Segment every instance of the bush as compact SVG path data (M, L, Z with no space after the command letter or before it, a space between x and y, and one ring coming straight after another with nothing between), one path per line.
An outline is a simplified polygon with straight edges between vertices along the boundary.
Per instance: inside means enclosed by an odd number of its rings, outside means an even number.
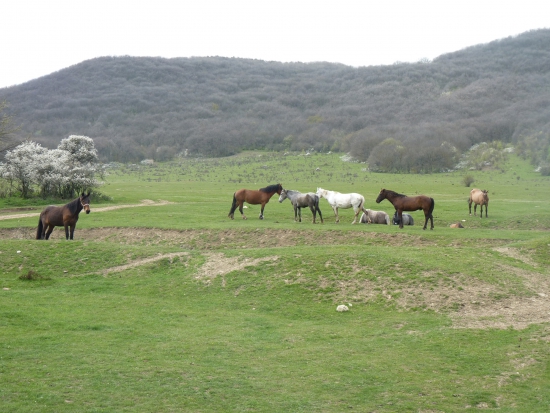
M466 187L470 187L470 186L475 180L473 176L471 175L466 175L465 177L464 175L462 182Z

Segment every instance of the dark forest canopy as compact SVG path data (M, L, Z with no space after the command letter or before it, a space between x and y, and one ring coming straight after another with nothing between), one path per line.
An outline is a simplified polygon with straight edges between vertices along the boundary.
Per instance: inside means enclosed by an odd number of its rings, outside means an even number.
M21 125L20 138L28 138L54 148L61 139L73 134L91 136L102 159L126 162L147 158L163 160L185 151L190 155L227 156L246 149L344 151L361 160L368 160L372 170L426 172L443 170L455 164L459 155L476 143L498 141L537 148L540 162L546 161L550 128L550 31L545 28L440 56L432 61L356 68L330 63L284 63L245 59L214 57L201 58L103 57L89 60L21 85L0 89L0 101L9 101L9 113Z

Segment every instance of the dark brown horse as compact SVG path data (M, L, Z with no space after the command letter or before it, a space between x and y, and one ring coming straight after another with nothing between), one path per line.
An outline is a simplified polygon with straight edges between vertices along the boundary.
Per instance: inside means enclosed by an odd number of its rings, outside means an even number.
M279 183L258 190L240 189L234 193L232 205L228 217L234 220L234 213L237 208L238 207L243 219L247 219L243 212L243 203L246 202L249 204L256 205L261 204L261 211L259 216L259 220L264 218L263 214L265 206L269 201L272 196L276 193L280 195L283 188L281 184Z
M87 195L83 192L80 197L61 207L53 206L48 206L41 212L36 235L36 239L43 239L48 240L55 226L63 226L65 229L66 239L72 241L76 224L78 220L80 211L85 210L86 214L90 213L89 201L90 191Z
M433 222L433 212L435 204L434 199L423 195L412 197L397 193L390 190L382 189L379 194L375 202L379 204L382 200L386 199L392 203L397 213L399 221L400 221L399 228L403 229L403 224L402 211L410 211L423 210L425 217L425 223L423 228L425 231L429 218L431 222L431 231L434 227Z

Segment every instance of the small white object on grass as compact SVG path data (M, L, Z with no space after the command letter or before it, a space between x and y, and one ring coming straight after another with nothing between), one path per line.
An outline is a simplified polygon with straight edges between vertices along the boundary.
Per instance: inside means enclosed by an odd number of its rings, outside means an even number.
M336 311L341 312L349 311L349 308L345 305L338 305L336 309Z

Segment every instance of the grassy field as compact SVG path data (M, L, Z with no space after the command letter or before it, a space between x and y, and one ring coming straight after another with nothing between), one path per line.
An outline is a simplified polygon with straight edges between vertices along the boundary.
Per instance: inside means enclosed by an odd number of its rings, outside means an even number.
M470 171L476 187L490 190L489 217L480 218L468 215L468 188L461 183L465 172L425 175L370 174L362 163L345 162L336 154L247 153L227 159L189 159L151 166L123 165L108 170L100 195L92 199L91 214L81 216L72 242L65 241L63 228L56 229L48 243L34 240L39 210L57 200L0 199L0 410L10 412L448 412L481 409L509 412L546 412L550 410L550 179L534 172L528 164L512 155L505 171ZM352 225L352 210L340 210L341 221L338 225L326 200L320 200L325 223L312 225L310 211L303 211L304 222L296 224L289 200L278 204L276 195L264 209L265 220L258 220L259 206L247 206L247 220L227 218L234 190L241 188L255 189L279 182L288 190L315 191L317 187L344 192L359 192L365 196L367 208L394 213L389 201L373 202L382 187L411 195L423 193L435 198L435 230L422 231L423 212L412 212L416 226ZM349 306L347 313L335 311L340 303ZM464 229L448 228L454 222L462 222Z

